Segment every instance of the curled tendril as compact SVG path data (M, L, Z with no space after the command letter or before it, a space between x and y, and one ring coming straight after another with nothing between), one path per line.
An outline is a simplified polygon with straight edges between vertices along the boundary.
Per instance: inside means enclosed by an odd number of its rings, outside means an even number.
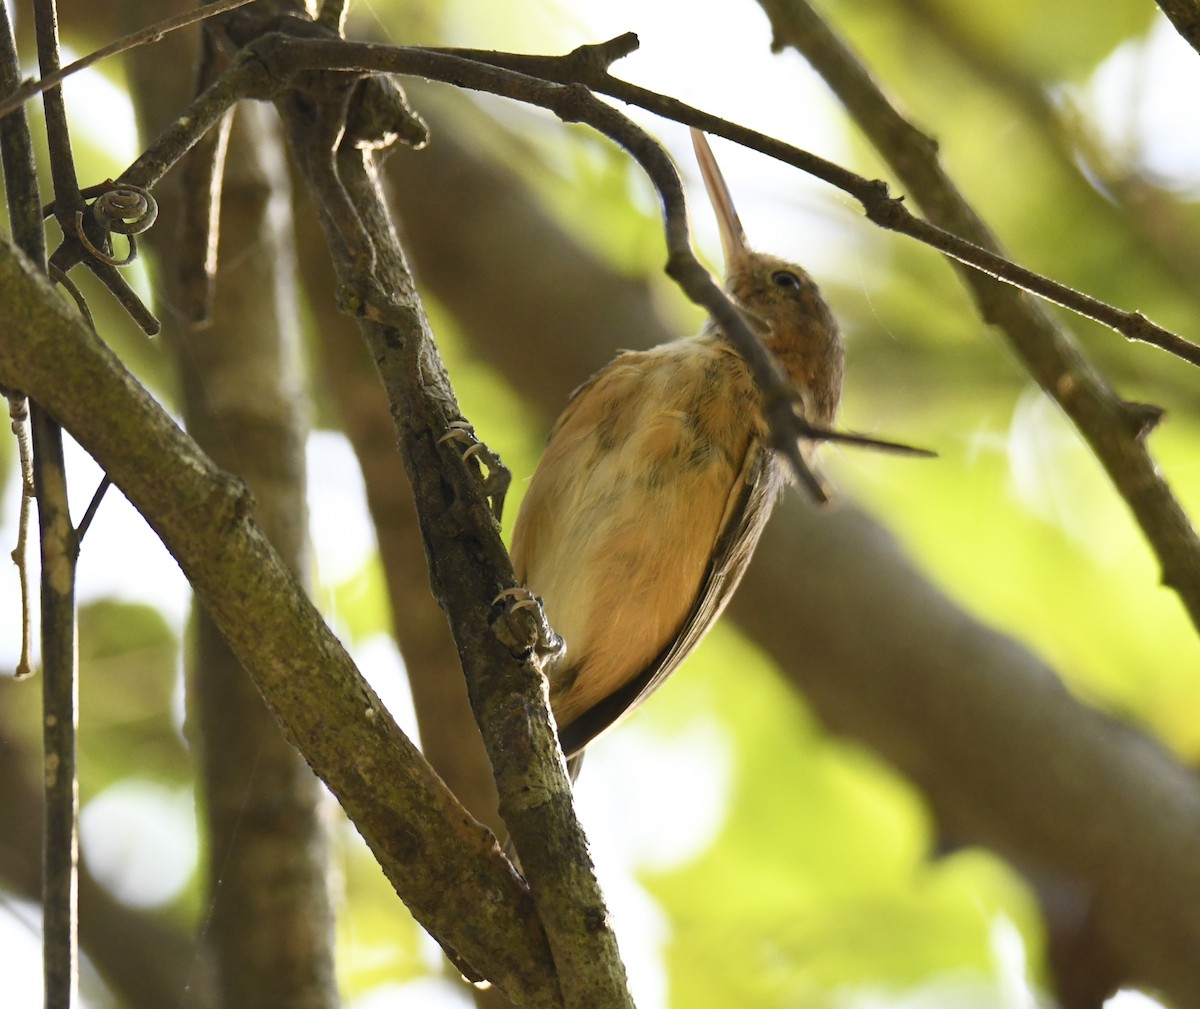
M83 225L83 211L77 211L75 215L75 232L80 241L89 252L97 259L107 264L117 267L125 266L131 264L137 256L136 240L134 235L128 235L129 251L125 258L119 259L113 256L103 249L97 247L88 237Z
M158 206L152 195L144 188L128 183L120 183L98 196L91 205L93 217L106 231L130 236L143 233L153 225L158 215Z
M105 233L104 248L97 247L86 234L83 211L77 211L75 215L75 232L80 241L92 255L103 262L116 267L130 265L138 255L136 236L152 226L158 216L158 205L150 193L144 188L129 183L107 184L111 187L98 194L91 206L92 217ZM128 254L122 259L115 258L108 250L111 246L109 238L113 233L127 236L129 244Z

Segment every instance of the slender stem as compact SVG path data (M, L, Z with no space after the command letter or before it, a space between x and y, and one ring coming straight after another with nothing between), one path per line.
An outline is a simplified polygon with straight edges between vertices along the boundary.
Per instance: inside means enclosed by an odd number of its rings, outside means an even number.
M162 20L154 24L124 36L66 66L47 72L43 69L43 77L27 81L0 102L0 117L4 117L29 99L62 83L65 78L85 69L102 60L141 45L157 42L170 32L247 4L252 0L215 0L215 2Z
M33 624L28 565L28 538L31 504L35 496L33 481L32 446L29 423L29 402L22 394L9 392L7 396L9 408L11 428L18 445L21 492L19 511L17 542L11 554L18 571L19 587L21 599L21 651L14 673L15 678L23 679L33 674L32 653Z
M912 237L975 269L1098 322L1132 340L1150 344L1200 367L1200 346L1155 323L1139 312L1124 310L1014 263L988 246L972 241L909 212L902 199L892 196L883 180L870 180L822 158L674 99L609 75L606 61L626 53L629 35L599 45L582 47L563 57L527 56L478 50L438 49L560 83L577 83L668 118L727 139L799 169L838 188L860 202L868 218L881 227Z
M106 474L98 485L76 530L76 541L81 544L83 539L93 520L104 497L112 482Z
M45 1009L69 1009L77 1001L78 973L78 791L75 744L78 698L75 613L75 570L77 543L67 507L66 477L61 427L35 402L31 409L41 549L41 638L43 677L43 751L44 793L43 846L43 922Z
M259 64L241 62L234 65L197 96L184 112L165 128L137 159L118 177L117 182L129 182L150 190L212 127L218 124L234 103L254 90L256 73L262 69Z
M56 213L65 233L70 233L74 213L83 207L73 156L64 98L60 88L43 94L47 134ZM40 70L43 76L60 70L60 57L57 13L55 0L34 0L35 27Z
M13 235L24 252L44 270L46 261L45 235L39 209L40 201L31 137L24 108L16 114L0 120L0 162L3 166L6 201ZM22 649L15 673L19 678L32 674L32 651L33 621L28 566L28 535L31 501L34 495L32 452L30 437L28 399L16 390L4 390L8 401L12 429L18 444L22 487L17 540L12 556L17 566L21 593ZM0 4L0 95L17 86L20 72L18 53L6 5Z
M75 752L78 689L76 645L75 581L77 543L70 519L61 427L36 401L31 407L35 489L37 497L41 552L41 646L43 670L43 746L45 803L43 825L43 905L44 993L46 1009L71 1009L77 1000L78 978L78 791ZM61 88L43 94L55 202L62 221L84 206L77 179ZM34 13L39 63L43 74L57 71L60 61L55 0L35 0ZM44 251L44 238L40 225L34 242Z

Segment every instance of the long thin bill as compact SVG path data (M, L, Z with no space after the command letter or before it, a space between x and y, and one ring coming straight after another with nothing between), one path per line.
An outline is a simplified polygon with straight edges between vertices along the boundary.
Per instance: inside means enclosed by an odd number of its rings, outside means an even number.
M741 265L751 255L742 225L735 209L727 186L704 134L692 127L691 135L695 152L707 193L716 215L722 242L726 274Z

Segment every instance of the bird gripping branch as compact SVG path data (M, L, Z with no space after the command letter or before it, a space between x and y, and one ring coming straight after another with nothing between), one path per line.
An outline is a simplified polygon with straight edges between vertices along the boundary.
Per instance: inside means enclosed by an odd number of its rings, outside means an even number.
M710 319L698 335L642 351L626 351L577 389L554 427L523 502L515 527L511 552L517 578L539 598L567 647L547 663L551 704L573 775L577 774L584 747L650 696L694 649L724 609L744 573L784 480L784 469L770 448L760 394L745 362ZM804 418L814 428L827 429L834 421L841 396L844 354L836 322L812 279L798 265L750 249L727 187L704 136L691 132L707 192L717 215L725 261L725 290L753 325L797 391Z

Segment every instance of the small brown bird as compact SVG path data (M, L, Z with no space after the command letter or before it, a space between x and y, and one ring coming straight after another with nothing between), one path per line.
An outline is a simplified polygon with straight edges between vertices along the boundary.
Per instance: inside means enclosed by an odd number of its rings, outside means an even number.
M554 427L518 515L511 550L517 578L543 601L550 622L567 647L547 668L551 704L572 775L577 775L584 748L657 689L699 643L727 604L744 573L783 483L783 468L769 447L760 394L743 359L711 320L698 335L639 352L624 352L576 391ZM805 419L816 428L830 427L841 397L844 355L838 328L815 283L801 267L750 249L721 173L702 133L691 132L707 192L717 214L725 259L725 290L750 320L799 393Z

